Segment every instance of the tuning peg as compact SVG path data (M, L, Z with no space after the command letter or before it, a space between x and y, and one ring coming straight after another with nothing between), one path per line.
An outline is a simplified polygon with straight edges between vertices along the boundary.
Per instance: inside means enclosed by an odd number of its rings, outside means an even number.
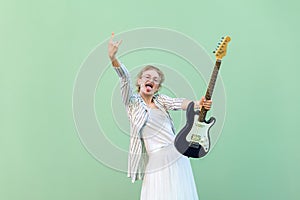
M224 37L221 37L221 39L224 39Z
M214 54L216 51L213 51Z

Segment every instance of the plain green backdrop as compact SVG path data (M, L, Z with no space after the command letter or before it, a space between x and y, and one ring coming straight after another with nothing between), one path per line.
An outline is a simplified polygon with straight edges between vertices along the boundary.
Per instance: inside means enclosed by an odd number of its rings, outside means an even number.
M298 114L300 110L299 79L300 70L298 62L299 38L300 30L298 21L300 4L296 0L278 1L265 0L239 1L235 0L221 1L160 1L156 0L148 1L37 1L2 1L0 5L0 22L1 28L0 47L0 89L1 94L0 103L0 200L30 200L66 200L133 199L138 199L141 182L132 183L125 174L108 168L95 159L86 150L79 139L73 119L72 102L73 84L82 63L93 49L100 43L108 39L112 31L118 33L141 27L160 27L178 31L192 38L202 45L209 52L215 48L217 39L228 33L232 38L227 57L222 65L221 74L226 91L226 118L221 137L212 152L205 159L191 161L200 199L207 200L282 200L300 200L299 183L300 176L299 133ZM124 58L128 66L136 60L135 54ZM118 81L116 75L112 72L112 80ZM172 62L172 57L167 57L167 62Z

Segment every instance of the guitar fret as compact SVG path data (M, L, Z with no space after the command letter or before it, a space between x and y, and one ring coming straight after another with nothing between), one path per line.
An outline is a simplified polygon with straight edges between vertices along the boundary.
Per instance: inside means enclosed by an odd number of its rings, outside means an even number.
M213 94L213 90L215 85L218 73L220 68L221 62L221 60L217 60L215 64L214 70L213 70L209 84L206 92L205 99L207 100L211 100L212 94ZM206 113L207 115L207 110L204 108L203 107L200 111L198 121L203 122L205 121Z

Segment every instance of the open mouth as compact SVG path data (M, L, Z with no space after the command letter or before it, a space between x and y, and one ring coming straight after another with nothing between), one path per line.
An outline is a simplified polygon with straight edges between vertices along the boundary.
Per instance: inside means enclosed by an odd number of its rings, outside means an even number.
M153 84L151 83L146 83L145 85L147 92L150 92L153 88Z

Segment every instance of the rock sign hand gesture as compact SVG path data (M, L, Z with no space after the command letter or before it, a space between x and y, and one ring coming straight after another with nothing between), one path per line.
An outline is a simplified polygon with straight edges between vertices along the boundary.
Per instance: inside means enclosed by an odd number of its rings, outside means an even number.
M108 48L108 53L109 57L111 60L112 61L116 60L116 57L115 57L118 50L119 45L122 43L122 40L118 41L113 41L114 35L114 34L113 32L109 41Z

